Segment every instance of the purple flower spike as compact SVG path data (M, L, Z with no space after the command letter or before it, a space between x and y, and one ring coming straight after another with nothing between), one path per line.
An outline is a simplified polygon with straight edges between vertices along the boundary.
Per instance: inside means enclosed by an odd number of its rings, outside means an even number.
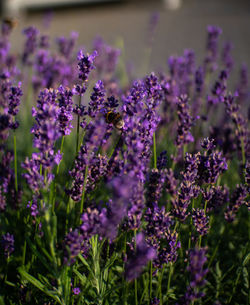
M179 99L177 104L178 110L177 112L179 121L178 122L177 136L176 143L178 147L182 147L184 145L194 141L194 139L190 131L194 120L190 114L190 112L188 102L188 96L186 95L182 95Z
M245 202L245 201L247 194L247 189L245 185L237 185L237 186L230 198L230 204L228 205L224 214L225 218L228 222L233 222L239 209Z
M25 28L23 32L26 37L26 43L25 41L24 51L22 56L22 60L24 64L31 64L31 62L29 59L30 56L34 53L36 49L38 44L37 40L39 33L39 32L36 28L31 26L32 27Z
M16 116L19 110L18 107L20 104L20 99L23 94L21 88L21 82L15 87L16 86L11 87L11 91L9 97L9 108L8 113L12 115L12 116Z
M72 91L68 88L65 88L61 85L58 90L59 92L58 103L59 101L59 112L58 116L60 127L60 132L64 135L69 135L73 126L71 123L73 119L73 103L72 99L73 95Z
M78 34L77 32L72 32L70 36L70 38L60 37L56 39L56 41L58 45L60 54L62 54L65 58L70 59L71 56L77 40L79 35Z
M147 245L144 238L144 234L142 233L138 233L136 237L136 250L134 254L128 261L125 268L125 276L127 281L131 281L138 277L141 273L144 266L146 266L149 261L154 259L156 255L155 250Z
M96 84L94 88L93 87L93 92L91 96L90 95L90 99L88 111L89 116L93 118L97 115L102 108L104 103L105 95L105 91L103 82L100 79Z
M204 210L198 209L193 209L192 214L193 212L192 217L194 225L198 233L202 236L207 234L209 229L209 216L206 216L204 212Z
M92 69L93 70L95 68L94 65L94 60L97 55L97 51L95 51L90 55L88 54L86 55L85 56L81 50L78 55L78 65L79 75L79 79L83 81L83 83L86 83L88 80L89 75Z
M64 240L63 246L64 254L64 264L71 265L75 262L75 260L79 253L83 251L84 247L84 240L82 235L80 235L78 230L76 228L74 231L70 230L70 231L67 235Z
M2 235L1 244L1 248L3 249L4 255L7 258L11 255L14 250L14 236L12 234L8 233L4 234L6 235Z
M206 249L204 248L199 248L201 249L196 248L189 251L189 264L187 268L187 271L189 271L191 278L190 283L184 296L180 301L178 304L188 305L197 300L203 297L205 294L204 292L200 291L202 287L206 284L205 277L209 270L204 268L204 264L206 263L207 259L205 255L206 253Z
M218 41L219 37L222 33L222 31L219 27L210 25L207 28L207 33L208 33L206 49L207 51L207 55L205 58L204 64L205 68L205 71L212 72L216 70L217 68L218 47Z
M226 42L223 47L221 57L223 63L226 69L230 72L232 70L234 62L232 57L231 52L233 48L233 46L231 42Z

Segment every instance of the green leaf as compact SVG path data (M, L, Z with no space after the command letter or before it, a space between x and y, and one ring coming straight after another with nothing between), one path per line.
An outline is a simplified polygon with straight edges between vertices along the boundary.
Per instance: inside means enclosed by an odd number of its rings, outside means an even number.
M246 266L248 263L250 259L250 253L248 253L245 258L243 262L243 266Z
M0 305L5 305L5 304L4 300L2 296L0 296Z
M22 277L33 285L47 295L51 297L55 300L61 304L62 304L61 300L60 299L56 294L56 291L51 291L47 290L45 285L41 283L41 282L31 275L24 270L23 267L19 267L18 270Z
M93 277L95 276L92 270L92 269L88 263L80 253L78 256L78 257L81 261L87 268L89 272L90 272Z
M80 280L82 285L84 286L87 280L86 276L85 275L80 273L76 268L73 268L73 271Z
M50 266L44 256L41 255L39 251L38 251L36 246L32 243L28 236L26 236L26 239L28 243L30 248L35 255L40 261L46 269L50 272L52 271ZM47 255L46 256L47 258Z
M219 266L219 262L217 262L216 265L216 274L219 279L221 278L222 274L222 273Z

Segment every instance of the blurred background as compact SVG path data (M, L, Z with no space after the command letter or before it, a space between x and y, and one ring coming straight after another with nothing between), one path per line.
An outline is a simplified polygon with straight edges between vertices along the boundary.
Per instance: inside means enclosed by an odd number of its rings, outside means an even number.
M232 52L236 65L236 71L243 61L250 67L250 0L135 0L115 0L111 1L101 0L1 0L1 16L14 16L18 21L18 25L15 29L12 36L12 45L13 51L20 49L23 45L22 29L30 25L38 27L40 31L55 37L64 35L68 37L73 30L79 33L79 45L84 45L85 49L90 52L92 48L92 41L98 34L108 43L122 48L122 54L126 62L131 64L138 73L142 64L143 53L148 39L149 23L150 17L154 12L158 12L159 18L155 31L152 50L147 70L167 69L167 60L170 55L181 55L186 48L193 48L199 61L203 59L206 40L206 28L208 24L220 26L223 32L220 42L231 41L235 47Z

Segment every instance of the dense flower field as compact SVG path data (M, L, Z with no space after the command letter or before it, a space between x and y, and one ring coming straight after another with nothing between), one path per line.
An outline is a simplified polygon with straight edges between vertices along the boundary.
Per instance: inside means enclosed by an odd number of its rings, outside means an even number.
M0 304L136 304L249 304L249 183L250 179L249 158L249 130L247 125L249 113L250 89L246 65L236 66L231 55L232 45L228 41L223 44L221 28L208 26L204 60L198 64L193 50L185 49L182 56L171 56L163 70L136 78L132 70L124 64L121 50L109 45L100 38L95 39L91 52L77 49L77 34L73 32L69 38L60 37L53 41L34 27L23 29L24 43L18 54L12 55L9 41L13 25L11 19L2 22L0 42L0 221ZM153 46L153 37L157 19L154 15L149 28L145 56L149 56ZM239 78L231 77L236 69L240 69Z

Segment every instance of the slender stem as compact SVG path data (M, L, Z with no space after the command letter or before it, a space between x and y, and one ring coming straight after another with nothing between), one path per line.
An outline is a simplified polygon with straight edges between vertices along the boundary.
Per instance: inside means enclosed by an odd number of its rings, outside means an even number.
M8 274L9 260L9 256L7 257L6 270L4 278L4 283L6 283Z
M168 294L170 289L171 279L173 268L172 262L170 262L169 275L168 276L167 291L167 305L169 300Z
M85 190L87 181L88 171L88 165L86 165L85 170L84 183L82 193L81 202L80 211L80 215L82 214L83 210L84 201L85 195Z
M138 289L137 284L137 280L136 278L134 283L135 293L135 305L138 305L138 295L137 291ZM136 251L136 230L137 232L136 228L134 231L134 243L135 253Z
M66 219L65 230L65 234L67 234L68 230L69 218L70 206L71 198L70 196L67 203L66 214Z
M156 170L157 166L157 161L156 146L156 137L154 132L153 134L153 151L154 163L154 167Z
M123 305L126 305L127 303L127 283L125 279L124 278L123 276ZM123 248L124 254L125 255L126 255L126 251L127 237L127 232L125 232L124 245L124 250ZM123 268L125 274L125 263L124 261Z
M53 181L52 188L53 193L52 206L52 213L54 213L55 206L56 194L56 180L59 173L60 166L61 162L57 165L57 166L55 178ZM62 153L63 149L64 142L65 136L63 136L61 140L60 153Z
M162 281L165 269L165 265L164 264L160 274L159 283L159 291L160 305L163 305L163 301L162 290Z
M15 176L15 189L17 194L18 190L18 185L17 170L17 155L16 140L16 136L14 132L14 160Z
M150 262L149 278L149 302L151 301L152 295L152 280L153 268L152 259Z
M65 136L62 136L60 150L61 155L63 151L64 139L65 141ZM59 170L61 162L57 165L56 175L60 174L59 173Z
M78 153L79 141L79 137L80 121L80 117L78 113L77 118L77 130L76 145L76 154ZM81 102L81 96L80 94L79 99L78 105L80 108Z
M244 166L246 162L245 153L244 140L242 136L240 139L241 140L241 144L242 156L242 160L243 166Z
M22 265L25 265L26 249L26 245L27 247L26 240L24 240L23 252L22 257Z
M206 210L208 201L206 199L204 207L204 216L206 216ZM199 238L199 248L201 248L202 239L202 235L200 235ZM209 191L209 188L208 189Z
M192 228L193 220L191 215L190 223L191 227L189 233L188 248L189 250L191 247L191 240L192 232ZM194 197L192 200L192 211L194 207Z

